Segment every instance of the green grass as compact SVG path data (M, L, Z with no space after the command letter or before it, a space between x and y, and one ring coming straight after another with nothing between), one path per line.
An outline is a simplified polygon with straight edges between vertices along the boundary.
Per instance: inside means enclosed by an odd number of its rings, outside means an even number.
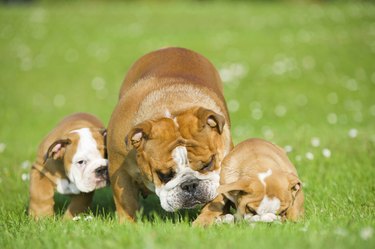
M318 4L314 5L222 3L214 3L142 4L111 4L95 3L37 6L0 6L0 233L0 248L259 248L375 248L375 242L375 57L375 4ZM156 198L145 199L143 220L135 225L119 225L115 217L113 201L109 189L99 190L92 206L93 221L64 222L60 219L68 198L56 196L58 215L53 219L34 222L25 215L28 199L28 181L23 181L21 176L29 171L30 162L34 160L37 146L43 136L64 116L77 111L92 112L107 122L116 103L120 85L130 65L146 52L168 45L187 47L203 54L212 61L223 74L229 71L230 81L225 83L225 93L231 112L233 138L236 143L250 137L264 137L282 146L290 145L294 149L289 154L304 182L306 217L300 223L250 225L246 224L226 225L203 229L191 228L190 223L197 213L193 211L166 215L161 209ZM331 151L331 158L324 157L322 151L325 147ZM315 137L321 141L318 147L312 146L311 141ZM347 134L354 128L358 134L353 138ZM314 155L313 161L306 158L308 151Z

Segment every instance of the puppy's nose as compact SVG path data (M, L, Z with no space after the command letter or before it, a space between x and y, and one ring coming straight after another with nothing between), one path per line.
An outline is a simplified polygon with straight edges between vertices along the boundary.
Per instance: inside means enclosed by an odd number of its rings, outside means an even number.
M106 166L100 166L102 167L97 167L99 168L95 169L95 175L98 177L102 176L106 176L108 173L108 167Z
M190 193L194 193L199 183L198 180L189 180L184 182L180 185L181 189L185 191Z

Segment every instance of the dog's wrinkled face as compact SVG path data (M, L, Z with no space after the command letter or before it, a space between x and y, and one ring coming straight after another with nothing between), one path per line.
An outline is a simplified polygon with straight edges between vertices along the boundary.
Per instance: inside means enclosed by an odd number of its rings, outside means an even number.
M288 215L288 210L293 206L295 198L301 189L301 183L297 176L292 173L288 173L283 171L272 171L270 168L268 171L244 178L232 183L220 186L218 192L222 193L235 203L239 216L252 221L259 221L270 222L276 220L285 219Z
M58 140L51 145L47 153L47 157L51 157L55 159L63 159L65 172L70 182L69 188L76 187L79 192L90 192L96 189L104 187L108 185L108 161L105 154L105 138L102 130L86 128L71 131L64 139ZM63 186L56 186L63 192L65 191ZM70 190L66 190L67 194Z
M160 197L161 205L166 211L174 211L183 208L192 208L199 204L204 204L216 197L216 190L219 185L219 179L220 163L226 152L227 140L223 135L223 128L225 121L222 116L204 108L196 108L167 117L156 120L149 120L142 123L133 128L126 138L126 143L129 148L135 147L137 151L137 163L145 178L154 184L156 194Z

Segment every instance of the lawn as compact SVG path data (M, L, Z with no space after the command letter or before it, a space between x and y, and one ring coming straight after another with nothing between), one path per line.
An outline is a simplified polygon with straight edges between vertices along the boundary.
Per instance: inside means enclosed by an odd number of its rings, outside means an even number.
M298 4L226 2L200 3L112 3L86 3L43 5L0 6L0 248L224 248L375 248L375 19L375 4ZM35 158L37 146L45 134L64 116L77 111L94 113L107 123L118 98L118 92L123 78L131 64L145 53L165 46L182 46L199 52L211 60L220 71L225 87L225 94L231 115L233 140L237 143L249 137L263 137L286 148L304 183L306 218L298 223L274 224L242 224L217 226L206 229L190 227L197 211L167 214L161 210L156 197L144 200L144 209L137 224L117 224L110 188L98 191L89 214L82 216L80 220L67 222L60 219L68 198L56 195L56 217L38 222L29 219L25 213L28 203L28 174L30 166Z

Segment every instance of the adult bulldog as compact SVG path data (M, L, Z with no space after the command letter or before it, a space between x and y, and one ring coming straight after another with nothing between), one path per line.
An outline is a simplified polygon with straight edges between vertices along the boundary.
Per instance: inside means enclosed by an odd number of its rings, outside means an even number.
M136 211L139 209L139 194L145 195L154 192L159 196L162 208L170 212L184 208L192 208L200 204L205 204L217 196L216 190L219 185L220 164L225 155L230 151L232 144L230 133L230 121L224 97L222 84L218 73L212 64L200 54L181 48L166 48L149 53L142 57L132 66L127 75L120 90L119 101L110 119L108 130L108 141L109 173L118 215L121 222L125 220L134 221Z

